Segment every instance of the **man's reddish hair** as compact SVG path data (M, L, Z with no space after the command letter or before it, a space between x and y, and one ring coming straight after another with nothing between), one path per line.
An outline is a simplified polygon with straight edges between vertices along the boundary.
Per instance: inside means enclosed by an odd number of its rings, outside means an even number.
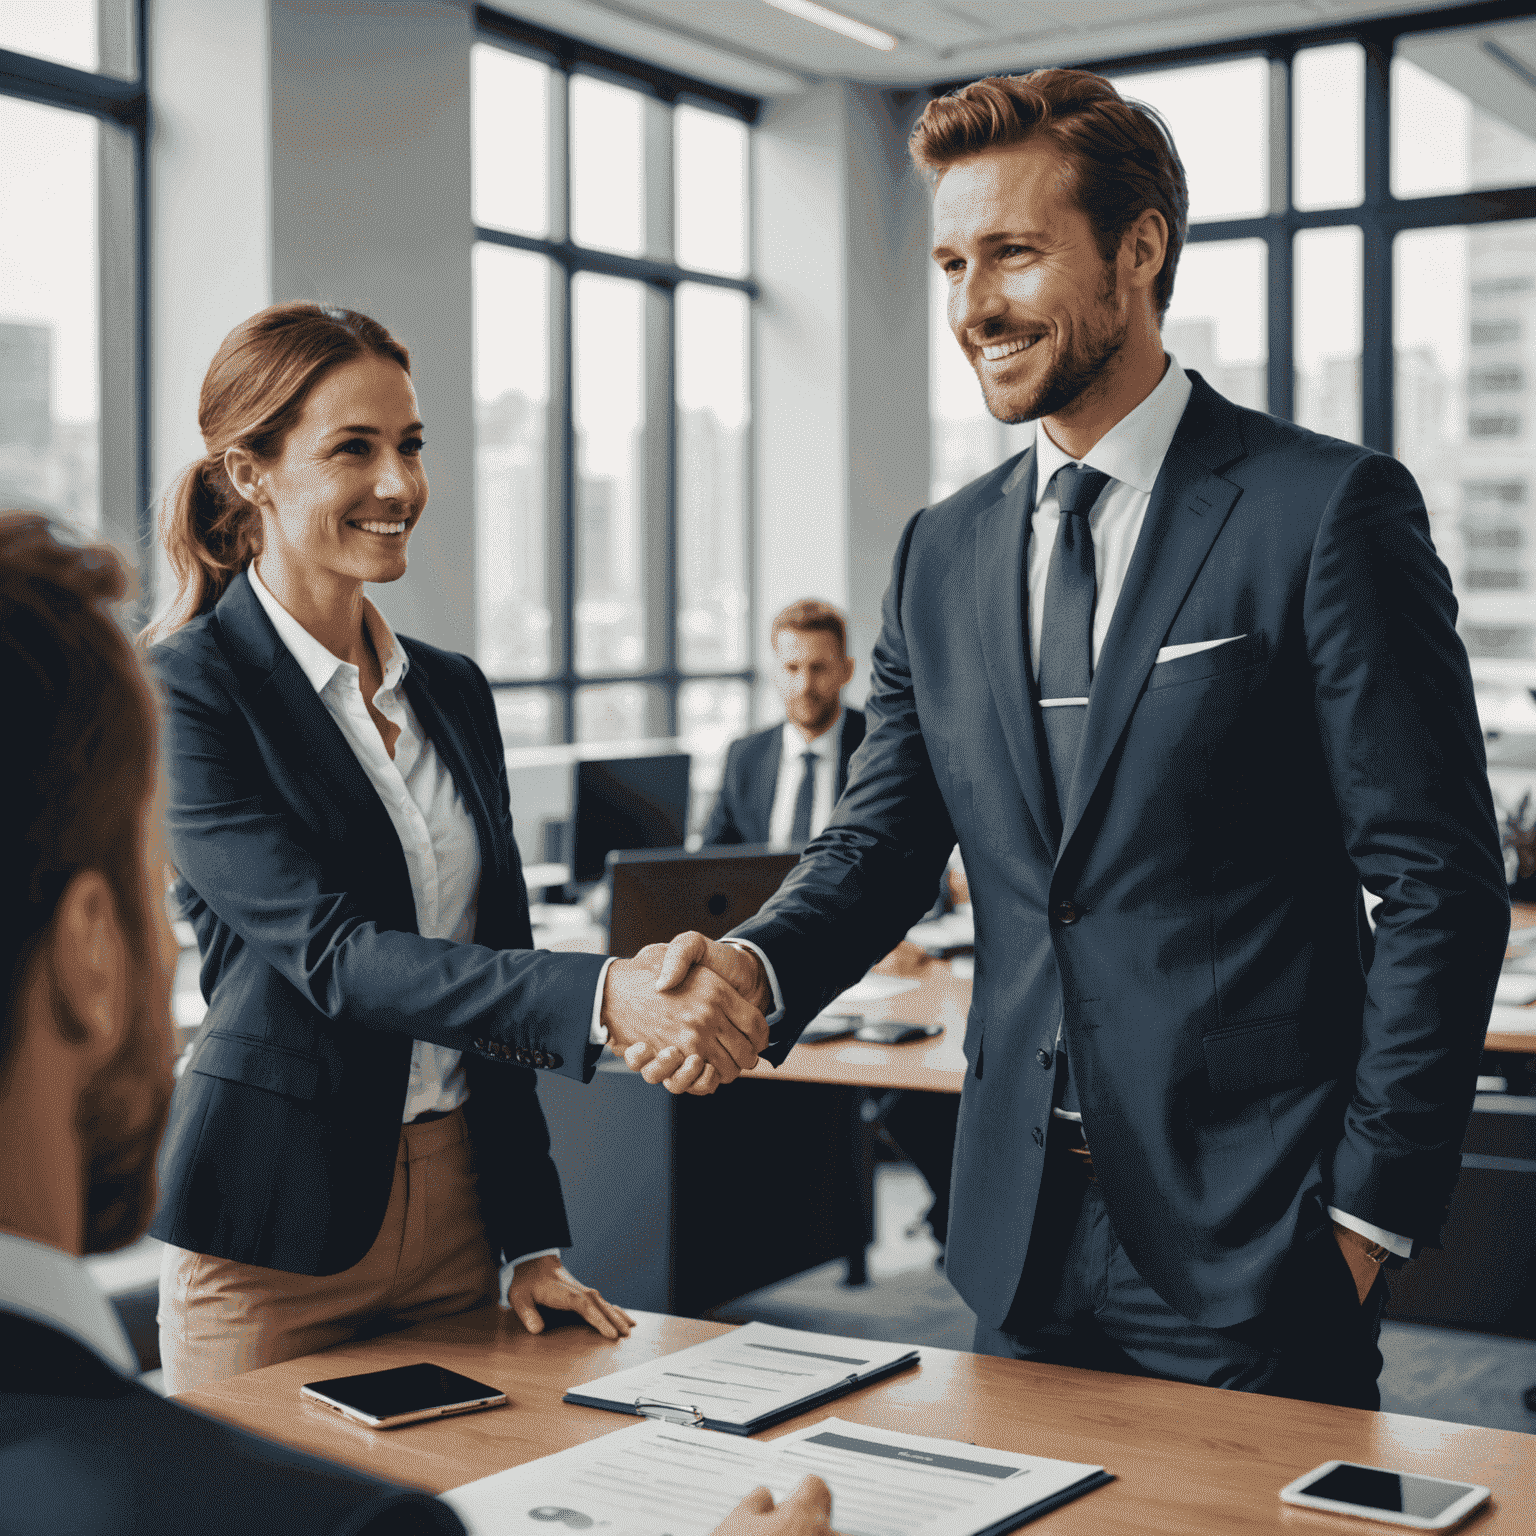
M1188 224L1188 195L1183 167L1166 124L1152 107L1123 99L1106 78L1087 71L1048 68L1022 76L987 77L930 102L909 137L911 157L935 182L955 163L990 150L1016 145L1038 136L1051 141L1062 153L1068 190L1093 227L1104 260L1111 261L1126 231L1149 208L1161 213L1169 229L1168 249L1152 294L1160 317L1167 308Z
M774 618L771 629L771 644L776 642L780 633L785 630L800 632L824 632L833 636L843 654L847 653L846 624L842 614L833 606L817 599L807 598L791 603Z

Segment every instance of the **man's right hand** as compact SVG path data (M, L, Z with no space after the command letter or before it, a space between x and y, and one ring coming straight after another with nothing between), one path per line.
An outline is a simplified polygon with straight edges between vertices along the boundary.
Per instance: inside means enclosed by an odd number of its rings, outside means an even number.
M837 1536L830 1526L831 1494L825 1482L815 1475L807 1475L788 1498L775 1507L770 1492L765 1488L759 1488L750 1493L713 1532L711 1536Z
M695 1069L688 1081L729 1082L756 1064L759 1051L767 1045L768 1029L763 1013L714 970L700 964L662 990L657 978L665 950L653 945L633 960L617 960L608 968L600 1020L608 1030L610 1047L629 1061L665 1059L674 1064L692 1063ZM668 1081L669 1091L685 1091ZM649 1082L662 1080L648 1075Z

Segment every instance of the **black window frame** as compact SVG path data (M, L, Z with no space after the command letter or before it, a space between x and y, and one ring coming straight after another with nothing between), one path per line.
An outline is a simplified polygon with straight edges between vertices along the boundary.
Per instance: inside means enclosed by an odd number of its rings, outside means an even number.
M1389 453L1394 451L1394 409L1393 242L1399 233L1415 230L1536 219L1536 185L1398 199L1390 190L1391 63L1398 39L1420 33L1451 31L1536 16L1536 4L1492 0L1481 4L1336 23L1305 29L1144 53L1081 60L1073 66L1112 76L1257 56L1283 68L1271 72L1268 181L1272 199L1283 188L1283 207L1258 216L1190 223L1185 246L1259 237L1267 249L1267 412L1287 419L1294 418L1294 237L1304 230L1355 226L1362 231L1361 445ZM1297 52L1343 41L1361 44L1364 51L1363 150L1363 199L1349 207L1303 211L1295 209L1292 67ZM929 87L931 95L940 96L967 83L958 79Z
M146 79L147 29L145 0L119 0L121 29L113 32L112 46L132 63L131 75L89 71L0 47L0 95L90 115L122 131L120 141L103 136L97 180L99 219L97 282L101 301L98 349L101 535L131 539L139 580L125 619L133 629L147 622L154 606L154 517L150 462L149 247L149 100ZM106 43L108 21L99 24Z
M576 698L581 689L612 684L641 684L660 688L663 710L646 736L675 737L678 731L678 695L685 684L698 681L740 681L752 695L757 679L754 569L755 498L752 493L750 436L744 501L748 640L747 666L731 669L682 669L678 649L677 445L675 292L680 283L697 283L741 292L754 303L761 292L756 280L687 268L676 262L630 256L579 245L570 239L570 156L569 79L579 73L610 80L674 108L680 101L720 111L753 127L761 110L759 99L624 56L478 4L475 9L475 40L538 60L567 78L559 96L554 152L564 158L553 225L560 238L541 238L474 224L474 241L542 255L561 268L560 306L550 318L559 343L552 380L559 427L549 449L559 456L557 507L560 581L554 595L554 669L539 678L489 678L495 692L532 689L557 695L561 708L551 745L576 743ZM577 472L573 424L572 307L573 278L584 272L637 280L661 301L660 346L665 349L663 447L659 485L664 569L646 574L647 621L659 624L659 662L634 671L585 673L576 668L576 602ZM749 173L747 197L751 217L752 186Z

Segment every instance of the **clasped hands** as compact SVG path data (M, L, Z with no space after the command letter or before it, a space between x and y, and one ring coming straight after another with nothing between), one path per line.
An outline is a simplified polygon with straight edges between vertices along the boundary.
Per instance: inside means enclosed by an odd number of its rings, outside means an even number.
M752 952L687 931L668 945L650 945L633 959L614 961L607 973L601 1015L612 1049L650 1084L663 1084L671 1093L706 1095L753 1067L769 1036L765 1015L771 1005L771 990L760 961Z

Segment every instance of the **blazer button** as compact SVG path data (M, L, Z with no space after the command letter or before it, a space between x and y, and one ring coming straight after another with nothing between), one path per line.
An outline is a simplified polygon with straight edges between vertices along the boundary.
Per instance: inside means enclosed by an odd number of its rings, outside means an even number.
M488 1047L488 1043L485 1038L475 1039L472 1043L474 1048L481 1051L486 1051Z
M1058 923L1064 926L1068 926L1076 922L1082 914L1082 910L1070 899L1062 899L1055 907L1054 914Z
M1051 1053L1041 1047L1036 1054L1037 1060L1041 1067L1047 1069L1051 1067L1053 1060Z
M551 1070L558 1070L561 1066L564 1059L556 1055L551 1055L547 1057L545 1065Z
M1043 1146L1045 1137L1042 1130L1039 1126L1032 1128L1032 1138L1037 1146Z

